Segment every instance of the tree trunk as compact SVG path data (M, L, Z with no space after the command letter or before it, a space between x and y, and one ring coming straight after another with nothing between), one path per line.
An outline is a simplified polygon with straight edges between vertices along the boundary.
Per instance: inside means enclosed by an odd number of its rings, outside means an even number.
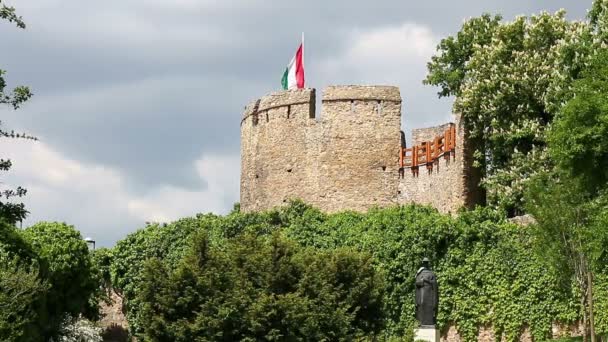
M593 279L591 271L588 270L587 275L587 279L588 285L587 283L588 291L588 304L589 310L590 330L591 342L596 342L595 330L594 323L594 308L593 293L592 288L593 290Z
M583 342L588 342L588 338L587 319L587 312L585 302L585 297L583 293L582 303L583 315Z

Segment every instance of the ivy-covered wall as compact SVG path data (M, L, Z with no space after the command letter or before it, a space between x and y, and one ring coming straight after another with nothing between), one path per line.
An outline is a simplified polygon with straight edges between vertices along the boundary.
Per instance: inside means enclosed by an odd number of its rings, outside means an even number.
M114 286L125 294L129 322L135 334L141 329L139 314L141 306L147 304L136 301L142 286L141 268L147 258L160 258L169 268L177 264L189 246L191 234L197 231L205 231L209 237L210 244L221 246L226 239L246 232L264 236L277 231L301 245L326 250L347 247L373 255L375 267L384 275L387 287L384 299L384 333L386 337L409 338L415 322L413 314L414 274L424 256L430 257L440 283L440 302L439 325L445 334L450 326L455 326L462 340L476 341L479 327L492 326L497 336L502 335L509 341L516 341L525 326L534 340L544 340L551 337L552 322L570 323L580 319L580 308L577 302L572 283L560 280L542 258L537 257L532 248L533 238L527 228L510 223L493 211L482 209L462 213L456 218L440 214L430 207L410 206L371 210L367 213L346 212L334 214L325 214L300 202L295 202L287 207L268 212L242 214L237 210L227 216L204 215L180 220L166 226L151 225L130 235L118 243L113 252L114 259L111 268ZM596 327L599 333L606 335L608 328L608 272L596 276Z

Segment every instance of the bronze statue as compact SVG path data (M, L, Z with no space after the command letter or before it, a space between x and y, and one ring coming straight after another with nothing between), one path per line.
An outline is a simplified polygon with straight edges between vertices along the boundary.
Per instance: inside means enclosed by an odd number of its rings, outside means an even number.
M416 314L416 318L422 327L434 327L437 321L438 304L439 302L438 285L436 275L430 270L428 258L423 258L422 267L417 271L415 284L416 286L415 296Z

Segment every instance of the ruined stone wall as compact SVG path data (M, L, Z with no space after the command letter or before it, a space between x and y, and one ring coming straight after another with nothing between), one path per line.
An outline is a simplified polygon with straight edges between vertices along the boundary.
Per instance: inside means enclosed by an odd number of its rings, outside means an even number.
M412 130L412 146L418 145L425 141L431 141L437 136L441 135L452 125L456 125L456 147L454 155L448 159L441 157L433 166L432 170L428 171L425 165L420 166L417 175L413 174L409 168L405 168L403 176L399 183L399 203L404 204L412 203L429 204L444 213L454 213L463 206L469 207L477 203L480 199L478 187L479 178L477 173L472 172L472 158L473 148L467 138L462 122L457 118L456 122L433 127Z
M129 331L128 321L127 320L124 312L123 297L117 293L114 289L108 289L109 301L102 300L99 302L101 318L98 324L103 329L102 333L103 341L112 342L119 342L128 341Z
M324 90L322 96L323 116L316 118L314 89L291 90L274 93L252 102L245 109L241 123L241 210L246 211L260 211L284 204L290 199L299 198L326 211L333 212L348 209L362 211L374 206L380 207L413 202L433 205L443 212L454 212L463 205L470 205L475 199L471 184L477 185L477 179L465 174L471 161L466 159L466 145L462 126L457 129L455 158L448 162L441 160L428 175L424 166L420 167L419 175L415 178L407 168L402 179L399 174L401 98L398 88L389 86L332 86ZM444 125L431 128L413 130L413 143L418 144L443 133L448 126Z
M555 339L582 336L583 332L582 324L578 323L566 324L562 324L555 322L552 325L552 334L551 338ZM506 336L497 336L492 326L482 326L478 328L477 339L478 342L506 342ZM462 342L463 340L454 325L449 325L448 328L443 331L440 338L440 342ZM532 342L535 340L532 337L530 329L528 326L523 326L517 339L520 342Z

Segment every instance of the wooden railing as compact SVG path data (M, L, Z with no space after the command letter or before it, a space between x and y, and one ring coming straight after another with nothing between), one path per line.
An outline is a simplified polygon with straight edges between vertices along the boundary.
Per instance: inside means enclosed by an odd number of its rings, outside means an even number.
M418 145L408 148L402 147L400 153L400 173L403 178L405 168L410 168L413 175L417 176L418 172L419 166L425 165L429 174L433 169L433 165L438 162L441 157L448 160L455 155L456 141L456 129L454 124L451 124L445 131L443 135L437 136L431 141L425 141Z

